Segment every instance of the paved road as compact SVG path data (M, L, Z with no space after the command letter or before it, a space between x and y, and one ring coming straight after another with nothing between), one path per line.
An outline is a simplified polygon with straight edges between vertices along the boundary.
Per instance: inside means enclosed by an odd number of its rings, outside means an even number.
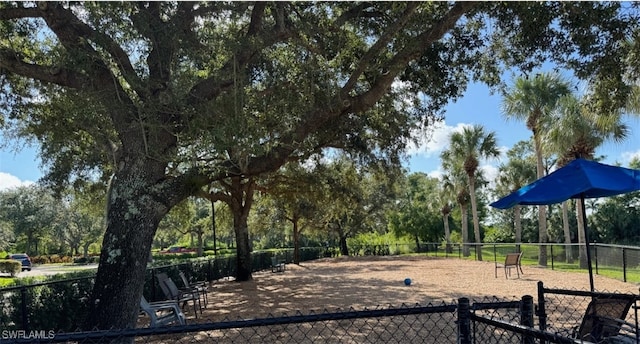
M23 277L44 276L70 272L83 270L90 269L96 269L99 264L76 265L68 265L50 264L45 265L34 265L31 271L24 271L18 274L18 277Z

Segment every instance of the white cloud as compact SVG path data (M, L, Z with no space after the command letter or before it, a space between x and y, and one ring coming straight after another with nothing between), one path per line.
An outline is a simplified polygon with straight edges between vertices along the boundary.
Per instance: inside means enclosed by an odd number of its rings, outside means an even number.
M442 176L443 178L444 173L441 168L436 169L438 170L434 170L426 174L432 178L436 178L441 181L442 181Z
M439 160L439 154L445 149L449 147L451 134L455 132L462 132L464 128L469 128L474 125L466 123L459 123L454 126L450 126L443 122L438 122L426 130L426 133L414 133L414 137L418 138L418 145L410 143L407 151L409 155L416 156L422 156L426 158L435 158ZM506 146L501 146L497 148L500 152L500 157L493 159L482 159L480 168L484 171L485 178L493 182L498 177L498 170L497 166L501 160L505 158L507 152L510 148ZM436 169L426 172L428 176L441 179L445 173L439 163Z
M449 146L449 141L450 135L454 132L461 132L466 127L471 127L473 124L459 123L454 127L446 125L446 122L438 122L421 132L416 132L413 134L417 141L417 145L412 141L408 146L407 154L412 155L422 155L429 157L440 154L440 152Z
M495 184L499 174L499 171L497 167L493 165L489 164L484 164L479 167L483 172L485 180L489 181L489 183L488 187L491 189L495 188Z
M628 165L631 161L633 158L640 159L640 150L638 150L634 152L632 151L623 152L621 155L621 156L623 160L622 162L624 166L628 166Z
M491 187L494 187L495 181L499 174L499 169L493 164L487 162L479 166L479 169L482 170L484 179L488 181ZM442 181L442 177L445 173L440 166L438 169L431 171L427 173L428 177L437 178Z
M500 153L498 160L505 160L507 159L507 155L506 154L511 148L512 147L503 146L499 146L498 149Z
M22 181L18 178L10 174L2 172L0 172L0 191L1 191L14 188L21 186L27 186L33 184L35 183L31 181Z

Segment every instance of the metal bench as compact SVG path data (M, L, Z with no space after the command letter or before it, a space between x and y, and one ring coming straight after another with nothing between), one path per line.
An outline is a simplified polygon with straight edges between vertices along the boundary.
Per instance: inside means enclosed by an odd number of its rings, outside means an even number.
M284 272L286 268L286 265L284 261L279 261L277 257L273 256L275 257L271 257L271 264L272 272Z

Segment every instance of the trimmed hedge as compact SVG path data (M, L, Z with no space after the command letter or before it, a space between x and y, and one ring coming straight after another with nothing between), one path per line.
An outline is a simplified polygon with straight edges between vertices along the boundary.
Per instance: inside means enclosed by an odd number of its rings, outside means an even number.
M0 273L8 273L13 277L22 270L22 265L20 261L7 259L5 260L0 260Z
M61 255L55 254L51 254L53 255L42 255L31 257L31 260L33 264L49 264L68 263L72 263L73 259L72 257L68 256Z
M99 256L90 256L86 257L77 257L73 258L73 263L76 264L90 264L99 263Z
M44 281L36 281L32 278L24 278L16 279L16 286L0 288L0 294L9 305L0 309L0 328L17 329L35 328L40 329L53 329L64 332L77 331L88 313L90 296L94 281L93 275L96 271L90 270L50 276ZM168 261L164 260L151 263L145 276L144 295L149 301L162 300L164 297L155 276L159 273L167 273L180 287L182 283L177 272L182 271L193 281L212 281L236 275L235 254L225 256L207 257L185 260ZM291 262L292 249L252 252L252 271L269 270L271 265L271 256L276 255L284 257L287 262ZM301 248L301 261L312 260L322 257L324 248ZM27 324L22 323L26 317Z

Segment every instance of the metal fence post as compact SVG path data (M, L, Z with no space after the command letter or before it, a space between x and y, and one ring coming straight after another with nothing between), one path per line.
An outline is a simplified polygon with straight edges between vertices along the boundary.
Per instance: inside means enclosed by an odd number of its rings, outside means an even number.
M533 318L534 312L533 301L533 297L529 295L522 296L520 308L521 314L520 324L528 327L533 328L534 323ZM535 338L530 336L524 335L522 339L522 344L531 344L535 343Z
M546 331L547 327L546 326L546 320L547 318L545 308L544 287L542 281L537 282L538 298L538 305L535 313L538 318L539 326L540 331ZM540 344L544 344L547 342L541 338Z
M597 247L597 243L598 242L594 241L592 246L594 250L595 268L596 271L595 272L596 275L599 274L598 267L598 260Z
M25 331L29 331L29 326L27 304L27 290L26 286L22 286L20 290L21 294L21 299L22 321L22 327Z
M211 258L207 259L207 282L211 282L212 280L212 269Z
M494 242L493 247L494 263L497 264L497 250L496 245Z
M458 344L471 344L471 331L470 308L469 299L465 297L458 299L458 338L459 336Z
M622 255L623 273L623 281L626 282L627 282L627 268L626 251L624 247L622 249Z

